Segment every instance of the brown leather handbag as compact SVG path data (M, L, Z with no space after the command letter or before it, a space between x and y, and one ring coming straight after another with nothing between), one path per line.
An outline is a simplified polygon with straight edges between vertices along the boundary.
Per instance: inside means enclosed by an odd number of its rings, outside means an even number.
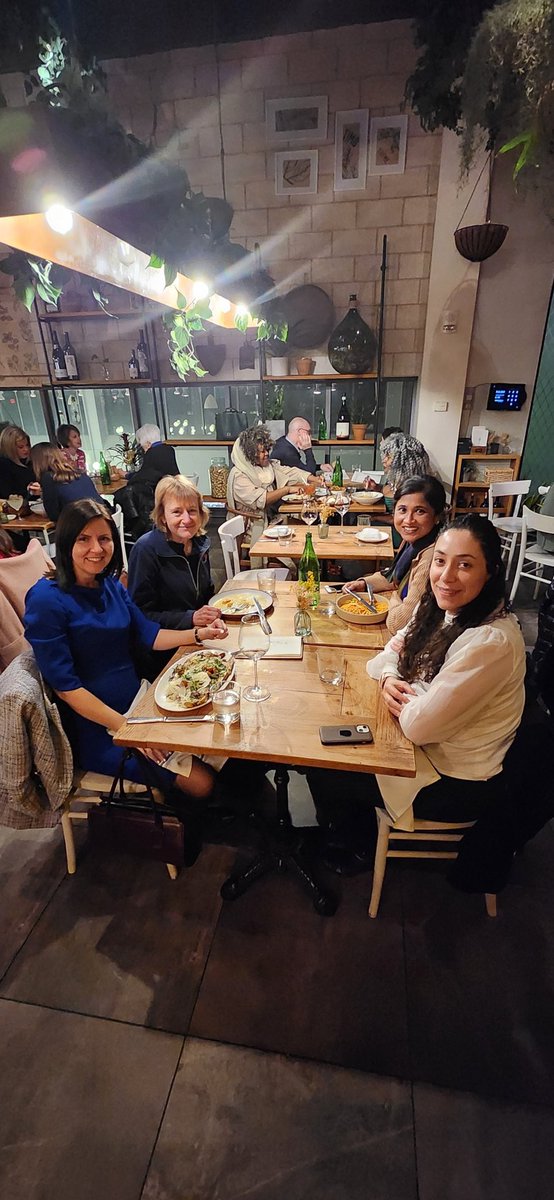
M147 775L148 769L142 756L136 755L131 751L124 754L108 795L88 812L88 825L90 837L94 844L103 848L131 854L135 856L181 867L191 860L185 852L185 832L183 824L172 808L165 804L156 803ZM144 778L145 793L124 794L124 763L133 756L139 759Z

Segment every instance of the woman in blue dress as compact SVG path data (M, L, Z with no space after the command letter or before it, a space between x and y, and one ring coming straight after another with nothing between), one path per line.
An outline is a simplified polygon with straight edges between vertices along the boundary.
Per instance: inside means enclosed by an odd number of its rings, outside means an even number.
M116 775L123 751L114 745L110 731L118 730L140 685L132 660L132 646L135 639L150 648L169 650L184 646L201 645L205 639L224 638L228 633L221 619L200 629L178 630L163 629L141 613L116 577L122 566L120 543L116 528L105 505L86 498L65 506L56 527L56 579L41 579L26 595L25 630L43 676L62 702L62 717L71 742L76 763L83 769ZM214 775L210 768L195 758L190 758L190 774L177 775L156 764L156 785L166 792L175 787L194 797L207 797L213 789ZM125 763L125 778L143 782L138 759ZM162 750L149 750L146 755L158 764L166 757Z

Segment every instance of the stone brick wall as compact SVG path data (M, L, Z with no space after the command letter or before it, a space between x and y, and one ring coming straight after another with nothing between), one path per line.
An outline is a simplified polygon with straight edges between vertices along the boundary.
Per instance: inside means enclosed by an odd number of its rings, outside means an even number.
M259 242L264 261L283 291L303 282L317 283L333 297L338 320L345 313L350 292L356 291L365 320L376 327L382 238L387 233L389 254L386 295L383 370L387 376L418 375L421 367L441 141L441 135L424 134L417 118L410 113L405 173L370 177L361 191L333 192L335 112L345 109L369 107L370 116L397 115L402 109L405 81L416 58L408 21L395 21L281 36L220 46L201 46L106 62L110 100L126 128L184 163L194 189L223 196L221 144L224 152L225 192L235 211L230 234L251 249ZM318 194L293 196L275 195L274 148L266 145L265 102L269 99L323 94L329 97L328 140L319 144ZM113 374L127 374L127 361L134 338L134 326L124 330L103 323L71 327L71 336L82 364L94 354L109 356ZM238 371L238 350L242 336L216 331L218 341L226 341L228 353L219 378L247 379L252 373ZM23 103L20 77L10 76L6 84L9 104ZM158 330L160 361L168 363L162 330ZM168 364L163 373L168 382L175 379ZM324 355L326 346L311 349Z

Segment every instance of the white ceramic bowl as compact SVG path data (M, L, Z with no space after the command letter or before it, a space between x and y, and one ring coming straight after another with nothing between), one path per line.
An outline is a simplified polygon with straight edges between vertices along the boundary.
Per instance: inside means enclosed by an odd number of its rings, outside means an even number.
M353 499L359 503L374 504L383 499L382 493L375 491L363 490L365 491L355 491L353 494Z

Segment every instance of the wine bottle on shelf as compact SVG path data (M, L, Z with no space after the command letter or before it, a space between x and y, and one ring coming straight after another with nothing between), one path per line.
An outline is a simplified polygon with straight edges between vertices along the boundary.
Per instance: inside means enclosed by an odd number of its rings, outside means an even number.
M52 330L52 359L54 371L54 375L56 379L68 379L68 374L64 354L60 345L56 331Z
M65 331L65 338L63 350L68 380L69 379L75 380L79 378L79 371L75 351L70 341L68 331Z
M133 347L128 363L129 375L131 379L135 379L139 378L139 363L134 349Z
M343 472L340 458L338 455L334 465L331 482L333 487L341 488L343 484Z
M350 436L350 417L345 394L342 394L341 403L335 429L335 438L347 440Z
M313 546L311 530L306 532L306 539L304 549L298 565L298 580L306 584L311 594L311 607L316 608L319 602L320 596L320 568L318 559Z
M323 414L319 422L318 431L318 441L323 441L327 440L327 429L325 417Z
M137 342L136 356L138 361L139 377L142 378L150 378L150 371L148 349L144 336L144 332L141 328L138 344Z
M99 475L101 483L105 485L109 484L111 481L110 471L108 463L107 463L103 452L100 452L99 459Z

